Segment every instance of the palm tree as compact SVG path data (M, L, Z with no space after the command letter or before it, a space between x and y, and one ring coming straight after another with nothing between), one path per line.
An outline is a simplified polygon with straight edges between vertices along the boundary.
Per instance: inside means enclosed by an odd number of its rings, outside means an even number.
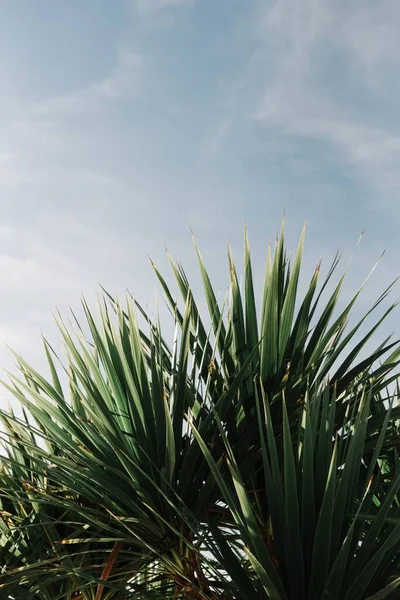
M304 230L293 262L285 253L283 227L272 257L269 251L260 315L257 311L249 247L246 235L243 290L230 251L228 255L230 282L227 299L219 303L199 251L195 245L209 314L203 321L182 265L170 259L172 271L183 302L179 303L158 269L153 265L176 326L172 345L165 340L158 317L154 321L129 294L124 305L106 294L100 304L98 320L84 301L85 325L57 319L68 353L66 365L59 361L48 342L44 342L51 375L47 380L17 355L20 376L10 375L6 387L21 402L23 417L2 410L4 452L0 473L0 584L4 598L39 600L89 600L159 598L310 600L329 599L352 600L396 598L400 587L400 514L399 507L400 465L397 453L399 409L396 371L400 358L400 344L387 340L362 359L365 346L396 304L390 305L363 336L356 338L367 318L383 304L393 286L385 290L359 322L349 328L348 319L362 287L340 313L336 312L344 274L324 303L323 296L339 264L337 256L318 291L319 264L302 299L297 297L304 238Z

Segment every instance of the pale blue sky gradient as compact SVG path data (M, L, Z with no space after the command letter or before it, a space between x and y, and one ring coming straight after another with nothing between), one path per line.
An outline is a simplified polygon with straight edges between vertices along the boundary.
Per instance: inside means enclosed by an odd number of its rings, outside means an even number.
M99 282L114 293L130 288L143 303L154 301L154 279L146 254L165 266L165 245L191 270L194 264L189 228L193 228L206 261L222 291L227 283L226 242L232 242L235 256L241 258L243 227L247 223L258 275L261 279L267 243L273 240L285 208L289 246L294 248L303 222L308 219L306 266L309 271L322 255L328 264L338 248L351 255L362 229L366 231L350 272L348 290L354 290L385 247L388 251L360 305L367 304L383 286L399 274L400 160L399 88L400 84L400 3L396 0L301 0L71 0L60 2L49 0L1 0L0 5L0 343L0 364L9 367L13 362L4 344L10 345L36 364L41 366L40 330L53 339L52 308L78 307L81 293L94 300ZM387 326L396 327L397 316Z

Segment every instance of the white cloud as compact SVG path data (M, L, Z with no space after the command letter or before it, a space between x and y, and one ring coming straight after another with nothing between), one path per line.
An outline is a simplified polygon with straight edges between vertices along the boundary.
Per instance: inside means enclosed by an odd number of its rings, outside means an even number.
M400 4L395 0L385 0L378 4L358 1L346 17L340 19L342 27L337 32L347 46L352 50L368 72L373 72L380 64L397 55L399 49L398 30L400 19ZM342 17L346 16L343 10Z
M275 48L277 60L275 73L266 87L256 117L266 124L281 128L282 134L323 141L331 145L356 172L359 176L381 188L400 188L400 176L398 169L400 158L400 132L398 123L386 122L384 111L380 111L393 83L389 73L385 82L381 76L385 66L389 68L400 47L397 34L400 21L400 5L393 0L387 0L377 5L357 1L343 5L331 1L309 0L299 3L294 0L279 0L266 12L261 33L269 41L268 49ZM376 103L375 113L364 111L360 103L364 93L370 101ZM323 60L332 50L341 60L335 65ZM352 79L358 81L357 95L351 96ZM320 75L330 78L328 91L320 79ZM338 69L336 74L320 72L324 69ZM336 90L332 83L333 79L336 83Z

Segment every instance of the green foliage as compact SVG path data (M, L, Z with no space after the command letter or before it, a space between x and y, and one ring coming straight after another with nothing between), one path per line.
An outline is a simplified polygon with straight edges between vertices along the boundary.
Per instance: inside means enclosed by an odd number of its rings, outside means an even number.
M84 301L85 324L73 327L58 319L68 354L67 364L61 364L46 340L44 345L51 375L47 380L18 356L20 377L10 374L5 385L23 407L23 416L1 411L4 450L0 470L0 583L2 597L35 600L98 600L162 598L308 600L373 600L397 598L400 584L400 466L396 446L398 442L397 368L400 356L399 343L387 340L368 355L366 345L395 305L390 305L365 332L366 320L382 306L393 286L384 291L358 323L348 328L349 315L362 289L337 313L344 275L325 299L338 262L337 256L324 282L318 287L320 269L318 265L302 298L297 298L305 232L292 263L285 252L283 228L272 257L269 252L260 315L257 311L248 239L245 235L244 280L241 287L231 252L228 256L230 283L226 301L219 302L200 254L195 245L209 317L203 319L182 266L170 259L172 272L183 302L176 302L173 290L153 264L176 326L171 346L164 338L158 318L154 322L129 295L124 305L107 295L100 303L97 319Z

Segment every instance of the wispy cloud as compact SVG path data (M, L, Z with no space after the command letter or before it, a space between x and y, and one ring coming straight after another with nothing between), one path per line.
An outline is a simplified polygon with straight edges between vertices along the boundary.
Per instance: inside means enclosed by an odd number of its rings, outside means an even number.
M114 99L129 98L132 93L138 89L138 77L143 61L142 57L134 52L121 49L119 53L119 57L118 62L114 70L109 77L94 86L94 89L100 93L104 93L105 96Z
M294 0L278 0L265 14L262 31L265 38L272 40L267 49L275 49L276 67L265 89L256 117L262 123L280 128L284 135L323 141L337 150L339 158L357 170L356 176L362 177L379 188L400 189L400 178L398 167L400 156L400 121L385 111L391 93L397 93L396 85L389 77L398 71L394 58L400 49L397 33L400 22L400 5L392 0L377 4L357 1L349 3L307 0L299 3Z
M31 117L49 117L66 114L74 115L81 114L86 111L92 111L99 108L99 103L109 100L129 100L138 89L143 62L143 57L131 50L121 47L118 52L116 64L110 73L106 75L104 79L90 83L83 88L70 91L66 93L39 99L41 101L30 102L26 108L26 114Z

